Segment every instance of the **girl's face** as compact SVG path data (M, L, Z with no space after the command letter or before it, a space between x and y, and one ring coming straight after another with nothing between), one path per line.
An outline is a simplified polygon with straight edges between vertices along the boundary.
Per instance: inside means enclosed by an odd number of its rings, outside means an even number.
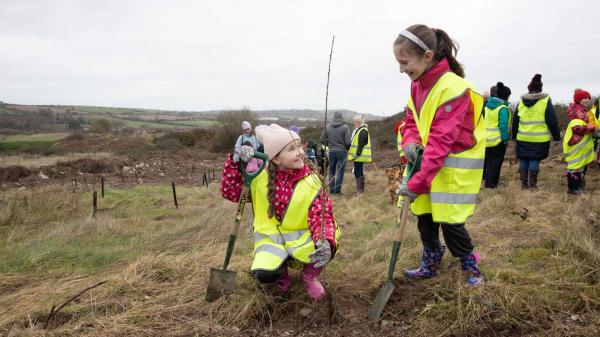
M289 143L285 148L272 159L272 162L282 169L300 169L304 167L304 151L301 144L300 140L294 140Z
M590 108L591 106L591 99L587 98L585 98L580 101L580 104L587 108Z
M406 47L402 47L402 45L394 45L394 54L396 59L400 66L400 72L408 75L411 80L415 81L420 77L431 67L433 58L433 51L427 51L424 55L420 56L410 50Z

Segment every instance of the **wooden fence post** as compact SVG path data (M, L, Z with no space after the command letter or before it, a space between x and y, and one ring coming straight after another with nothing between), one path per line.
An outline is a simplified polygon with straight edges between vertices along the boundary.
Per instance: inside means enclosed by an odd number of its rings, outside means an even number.
M96 218L97 208L97 191L94 190L92 194L92 218Z
M172 180L172 188L174 203L176 208L178 209L178 203L177 199L175 183Z
M101 196L103 199L105 194L104 185L104 176L101 176Z

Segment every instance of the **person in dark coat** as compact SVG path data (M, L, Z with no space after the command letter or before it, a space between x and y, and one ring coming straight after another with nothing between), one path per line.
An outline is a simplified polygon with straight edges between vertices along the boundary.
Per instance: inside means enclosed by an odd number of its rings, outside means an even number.
M339 195L343 184L346 160L351 141L351 132L348 125L344 122L342 111L335 111L333 120L326 127L323 131L320 138L320 142L325 145L329 152L328 158L329 172L329 187L330 194Z
M542 75L536 74L532 79L528 87L528 93L522 95L519 103L515 111L512 126L512 133L513 137L516 141L516 154L520 162L519 167L521 184L522 188L536 188L540 166L540 161L547 158L549 154L550 142L550 136L555 141L560 141L560 132L556 112L551 100L548 94L542 92L543 83L541 82ZM544 112L536 112L545 106Z

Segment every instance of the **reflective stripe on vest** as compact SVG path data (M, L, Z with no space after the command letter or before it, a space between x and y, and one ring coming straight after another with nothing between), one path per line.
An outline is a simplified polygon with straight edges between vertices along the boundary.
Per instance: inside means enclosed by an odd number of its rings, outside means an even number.
M421 111L417 112L411 97L408 103L409 109L414 118L423 144L426 148L431 125L438 109L451 101L468 93L474 110L473 123L474 128L473 135L475 142L473 147L459 153L451 153L446 159L442 168L432 180L430 194L420 195L411 205L412 212L417 215L431 213L434 222L453 224L462 224L474 213L481 182L485 154L486 140L486 128L481 112L484 99L475 90L473 85L451 72L446 72L437 82L431 90L422 106ZM451 113L448 105L446 109L442 109L439 113Z
M498 145L501 141L501 135L499 127L499 113L502 108L508 108L502 104L493 109L485 108L485 114L486 136L486 147L493 147Z
M254 214L254 259L250 270L276 270L290 257L305 264L310 262L308 255L315 250L308 226L308 211L320 191L321 183L317 175L312 174L298 181L295 187L284 217L280 223L276 217L269 218L268 213L269 202L267 198L268 192L268 173L265 169L261 174L252 180L250 187ZM338 227L335 234L336 242L340 235Z
M351 161L360 162L372 162L371 151L371 147L370 134L365 126L360 126L356 131L352 140L350 148L347 156L347 160ZM356 154L358 149L359 133L363 130L367 131L368 138L367 142L362 149L361 155L357 157Z
M585 134L578 144L572 145L567 144L573 135L572 127L577 126L586 126L586 123L580 119L572 119L568 125L563 140L563 152L565 156L565 161L567 164L567 169L573 170L582 168L594 160L595 156L594 149L594 145L590 134Z
M549 96L538 100L533 106L529 107L525 106L522 99L519 101L518 108L519 124L516 139L519 141L533 142L538 143L543 142L547 142L551 140L551 134L545 120L545 113L549 100Z

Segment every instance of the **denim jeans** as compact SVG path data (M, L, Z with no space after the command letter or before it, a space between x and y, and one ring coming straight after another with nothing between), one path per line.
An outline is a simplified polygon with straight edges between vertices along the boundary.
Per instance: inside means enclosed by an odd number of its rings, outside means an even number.
M329 151L329 187L330 193L335 194L341 193L341 189L343 182L347 151Z
M519 171L539 171L540 161L538 160L529 160L519 159Z

